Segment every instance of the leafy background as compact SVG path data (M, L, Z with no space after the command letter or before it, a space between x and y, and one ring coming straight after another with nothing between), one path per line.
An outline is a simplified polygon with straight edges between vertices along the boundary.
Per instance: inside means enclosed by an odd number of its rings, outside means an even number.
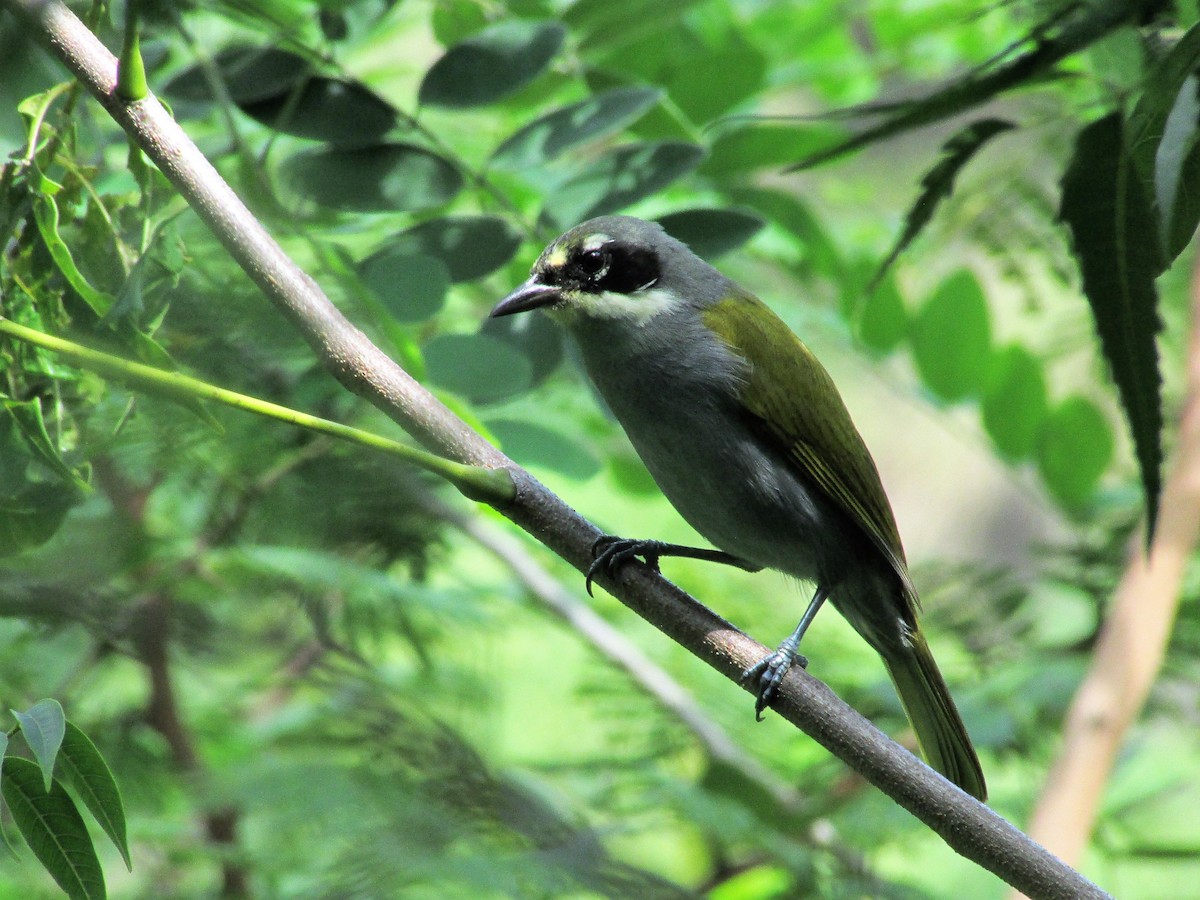
M781 3L515 2L252 2L146 6L141 43L152 87L290 253L385 350L604 529L694 543L592 394L558 335L540 316L485 323L488 308L524 277L542 244L576 220L617 209L657 219L769 302L828 363L881 466L924 598L930 639L982 754L997 811L1024 822L1055 750L1066 705L1086 666L1130 536L1157 484L1160 411L1180 403L1195 188L1195 9L1141 4ZM530 597L501 557L530 558L575 595L582 579L535 545L493 552L501 521L390 461L235 412L139 396L18 342L0 343L0 699L15 709L53 695L108 759L124 795L134 869L126 873L116 846L95 842L113 896L685 896L999 896L1004 889L781 721L754 725L747 697L601 594L594 609L680 683L768 779L719 759L638 683ZM45 56L12 17L0 18L0 138L9 160L0 179L0 312L29 326L387 435L393 426L333 382L168 186ZM1199 871L1197 699L1200 623L1185 601L1161 677L1108 789L1085 870L1121 897L1186 897ZM768 644L791 629L804 598L787 580L679 560L667 575ZM904 736L904 717L875 656L832 614L806 639L813 672L888 731ZM0 885L25 897L53 891L38 866L5 861ZM1052 59L1001 94L993 82L1037 52ZM87 12L110 46L119 47L123 10ZM1133 272L1131 304L1103 289L1116 263Z

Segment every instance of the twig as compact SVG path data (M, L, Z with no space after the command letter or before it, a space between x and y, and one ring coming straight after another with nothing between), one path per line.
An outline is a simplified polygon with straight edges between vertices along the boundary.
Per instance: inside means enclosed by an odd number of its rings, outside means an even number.
M59 0L0 0L24 18L34 34L73 72L179 190L242 267L306 338L326 368L350 389L368 399L433 451L467 464L506 469L516 486L515 499L500 511L582 572L591 562L590 548L601 532L494 448L412 379L344 318L318 287L282 251L153 96L130 104L115 95L116 63L111 54ZM1106 897L1105 893L991 811L939 776L840 700L828 687L797 667L789 672L774 708L938 833L950 846L1032 896L1043 898ZM733 681L768 651L645 566L628 565L615 576L595 579L629 608Z
M1091 667L1079 687L1067 714L1063 745L1031 818L1030 833L1070 862L1080 859L1089 839L1100 800L1122 742L1140 712L1160 668L1178 606L1183 574L1200 536L1200 258L1193 266L1191 335L1187 366L1187 391L1173 462L1164 486L1160 517L1148 558L1143 551L1144 539L1139 533L1131 540L1127 565L1095 649Z

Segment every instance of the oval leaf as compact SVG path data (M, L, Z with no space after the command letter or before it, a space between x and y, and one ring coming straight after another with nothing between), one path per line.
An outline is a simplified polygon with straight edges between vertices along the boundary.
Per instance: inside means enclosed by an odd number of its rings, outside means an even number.
M1113 438L1107 421L1094 403L1080 396L1071 396L1046 416L1038 443L1038 465L1043 479L1052 494L1061 505L1068 508L1078 508L1091 498L1113 455Z
M460 216L430 220L406 230L395 238L382 253L422 254L441 260L448 270L451 281L456 283L475 280L493 272L512 258L520 244L520 234L507 220L494 216Z
M496 438L505 454L522 465L538 465L578 480L584 480L596 474L600 468L599 460L585 447L544 426L529 422L509 419L498 419L485 421L486 427Z
M243 112L270 128L291 135L318 140L342 147L364 147L377 143L396 123L399 114L394 107L359 82L322 77L308 78L298 89L289 90L259 100L239 104Z
M739 127L722 132L712 143L709 154L700 169L703 173L718 176L727 176L764 168L779 168L795 159L797 155L804 155L828 144L845 134L844 128L826 123L799 125L779 125L763 124Z
M423 209L443 204L453 198L462 187L462 176L453 165L441 157L423 148L405 143L392 143L363 148L323 148L303 152L288 159L283 166L283 174L290 188L297 194L322 206L343 211L386 212Z
M892 351L901 343L908 332L909 318L903 299L892 277L884 277L874 289L868 291L867 297L858 315L857 330L858 337L866 347L884 353Z
M937 397L952 402L979 394L985 385L991 354L989 313L984 295L977 279L969 270L961 269L949 276L935 291L933 295L916 316L911 340L915 362L924 383Z
M1039 432L1046 415L1048 405L1046 385L1041 362L1021 346L1011 345L996 354L991 381L981 405L983 423L1001 455L1010 461L1018 461L1030 457L1036 449Z
M103 873L86 826L72 800L59 781L54 781L48 792L43 789L40 768L29 760L9 756L3 759L2 794L14 821L30 849L57 883L72 900L102 900L106 895Z
M659 101L663 94L661 90L647 87L625 87L609 90L546 115L525 126L502 143L493 154L490 165L512 170L533 168L553 159L571 147L612 134L634 121Z
M532 367L532 385L539 384L558 367L564 356L563 331L544 315L528 315L485 319L480 328L480 333L505 341L526 356Z
M532 384L531 363L517 350L495 338L479 334L449 334L436 337L425 345L423 349L428 376L432 382L478 403L494 402L522 392Z
M420 87L418 97L421 104L459 108L486 105L514 92L529 83L543 71L560 48L566 30L560 23L511 20L496 24L452 47L427 72Z
M728 209L693 209L672 213L656 219L669 234L686 244L700 257L711 260L746 243L766 224L762 217L748 210Z
M445 264L440 260L424 254L408 254L388 247L385 251L371 255L360 267L360 275L366 285L398 321L417 322L427 320L441 309L450 283L450 276Z
M127 839L125 814L118 786L106 762L91 740L74 724L67 720L59 760L59 766L63 781L71 785L119 851L128 869L132 870L131 859Z
M559 187L547 201L544 214L554 225L563 228L597 216L617 211L656 192L695 168L704 156L703 148L686 142L664 141L623 146L589 162Z
M57 700L49 698L41 700L24 712L12 711L20 725L22 735L42 770L46 791L50 790L56 757L63 740L65 729L65 717L61 706Z
M234 46L220 51L213 61L232 100L239 105L250 104L287 93L312 71L312 63L304 57L288 51L270 47ZM164 92L174 100L198 103L211 103L214 99L203 69L199 64L183 71L165 86Z

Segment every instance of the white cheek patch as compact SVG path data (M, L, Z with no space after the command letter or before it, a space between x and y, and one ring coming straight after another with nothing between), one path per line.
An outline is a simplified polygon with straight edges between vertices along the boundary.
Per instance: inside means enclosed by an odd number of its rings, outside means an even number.
M552 316L563 321L571 321L580 318L590 318L629 321L639 326L644 325L658 315L676 308L684 302L677 295L667 290L651 288L628 294L605 292L596 294L583 292L572 294L567 302L550 310Z

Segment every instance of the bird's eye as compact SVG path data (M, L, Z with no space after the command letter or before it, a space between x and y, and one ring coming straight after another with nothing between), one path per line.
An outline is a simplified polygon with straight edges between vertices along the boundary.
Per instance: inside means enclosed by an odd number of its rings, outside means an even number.
M608 266L608 257L602 248L587 249L578 256L578 266L581 272L588 278L594 278L603 274Z

